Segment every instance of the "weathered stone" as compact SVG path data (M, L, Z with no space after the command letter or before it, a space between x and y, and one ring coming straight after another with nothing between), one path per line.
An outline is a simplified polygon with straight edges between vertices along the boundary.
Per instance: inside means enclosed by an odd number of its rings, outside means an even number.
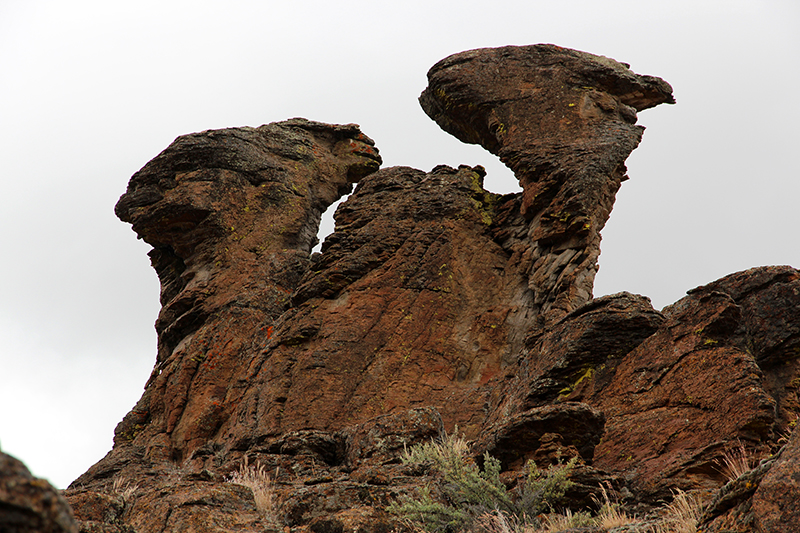
M366 462L372 465L382 465L390 463L396 463L403 452L413 445L439 438L444 434L444 427L440 414L433 408L426 408L380 416L361 424L345 428L342 432L347 444L345 464L352 469Z
M501 397L501 403L494 411L494 416L505 413L525 410L550 404L557 401L572 400L580 401L580 396L576 391L591 382L599 388L605 385L605 379L589 380L598 375L608 376L624 355L628 353L657 331L664 319L660 312L655 311L647 298L627 293L620 293L596 299L574 311L543 334L537 332L527 340L518 370Z
M33 477L22 462L0 451L0 530L4 533L78 533L78 527L70 507L62 495L45 480Z
M271 336L277 320L288 307L290 297L310 264L308 259L322 211L351 188L351 182L378 168L380 161L372 142L353 125L335 126L296 119L260 127L212 131L182 137L135 175L117 206L118 216L131 222L138 235L154 247L151 257L162 284L162 309L155 327L159 334L159 350L156 367L141 401L117 428L114 440L119 444L137 441L148 448L163 435L167 437L168 449L157 452L181 459L209 440L227 419L242 390L241 373L258 350L258 344Z
M694 290L685 298L663 310L666 320L658 330L611 368L596 373L567 398L586 402L603 411L607 418L606 434L596 450L596 465L612 472L625 473L643 494L666 497L668 486L686 489L715 489L723 479L720 466L723 453L734 443L743 442L754 455L766 455L777 439L777 431L796 415L797 392L787 385L798 378L798 364L791 348L796 341L791 332L797 327L800 292L797 287L798 272L790 268L771 267L735 274ZM776 356L771 365L764 365L763 350L776 354L775 343L765 343L761 350L755 349L764 333L785 328L787 337L775 334L776 343L783 346L782 361ZM782 295L780 308L772 304L775 294Z
M707 508L698 527L702 531L710 533L782 532L797 531L800 526L800 467L800 434L795 431L788 443L774 456L761 462L757 467L722 487Z
M765 531L800 531L800 432L794 431L792 438L783 450L780 456L774 463L759 485L753 496L752 508L760 526Z
M476 450L487 453L500 460L504 469L521 469L528 460L535 460L538 465L547 465L576 456L586 463L591 463L595 447L603 435L604 416L584 403L566 402L561 404L531 409L505 418L502 423L485 429L475 446Z
M525 249L517 251L525 267L541 322L550 325L591 298L599 253L600 231L608 220L619 185L627 178L624 162L640 141L644 128L635 125L638 111L664 103L674 103L671 86L659 78L635 75L626 65L608 58L548 45L472 50L451 56L434 65L428 73L429 84L419 99L424 110L445 130L465 142L479 144L496 155L513 170L524 190L519 210L531 223L524 237Z

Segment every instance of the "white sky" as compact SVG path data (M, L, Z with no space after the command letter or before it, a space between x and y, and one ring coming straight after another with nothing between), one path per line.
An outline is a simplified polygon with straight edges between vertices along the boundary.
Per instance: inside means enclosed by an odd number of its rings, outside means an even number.
M425 0L340 2L322 1L88 1L0 0L0 397L0 447L27 463L33 472L63 488L111 449L114 427L139 398L157 353L153 326L158 310L158 282L146 256L148 249L112 212L131 175L181 134L213 128L261 124L298 116L335 123L357 122L376 142L387 166L402 164L428 170L437 164L483 164L488 170L486 188L501 193L519 189L512 174L482 148L463 145L426 117L415 100L426 84L426 72L437 60L466 49L513 44L553 43L629 62L636 73L661 76L673 85L678 104L640 112L639 123L648 127L642 144L628 160L630 181L624 183L604 235L595 295L626 290L650 296L658 309L682 297L686 290L742 269L767 264L800 265L797 224L800 189L797 166L800 113L800 4L795 0L725 1L519 1Z

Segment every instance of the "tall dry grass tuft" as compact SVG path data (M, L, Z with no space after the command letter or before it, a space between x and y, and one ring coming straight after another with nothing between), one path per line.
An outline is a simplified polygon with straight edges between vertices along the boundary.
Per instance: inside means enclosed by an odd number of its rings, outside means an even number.
M126 479L122 477L117 477L113 482L112 487L112 491L120 497L124 505L127 505L132 499L139 488L138 484L132 484Z
M483 514L476 518L475 525L477 530L487 533L523 533L524 529L519 524L515 518L509 516L505 513L498 511Z
M675 492L673 492L674 498L672 502L666 506L666 515L654 528L654 533L697 533L697 526L702 515L702 504L698 498L679 489Z
M598 513L595 519L595 524L606 529L610 529L631 524L638 523L638 519L630 516L622 510L620 505L617 501L613 501L606 486L600 485L602 500L593 494L592 499L598 507Z
M584 511L574 512L569 509L565 509L564 514L551 513L543 517L540 527L524 533L555 533L569 529L587 527L591 527L595 525L595 520L589 512Z
M248 459L246 455L238 471L233 472L227 481L231 483L241 485L250 489L253 494L256 508L263 519L273 523L277 523L278 513L278 500L272 480L267 472L266 467L260 464L257 466L252 466L248 465Z
M734 481L753 468L754 464L753 457L747 450L743 444L739 442L738 446L728 450L723 454L721 462L721 472L727 477L728 481Z

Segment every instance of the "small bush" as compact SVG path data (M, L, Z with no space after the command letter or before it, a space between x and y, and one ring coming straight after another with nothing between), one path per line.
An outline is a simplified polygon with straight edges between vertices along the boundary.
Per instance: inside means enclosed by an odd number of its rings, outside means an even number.
M429 487L419 492L418 498L406 497L391 505L388 510L394 514L430 532L452 532L471 528L482 518L488 528L492 513L496 518L493 523L497 527L506 527L509 520L523 527L538 521L537 516L544 512L553 510L554 503L565 494L572 484L567 478L577 462L574 458L567 463L540 470L532 460L526 464L524 481L511 494L500 480L500 462L488 454L484 454L484 466L481 470L468 454L468 446L462 438L454 435L413 447L405 453L402 459L404 463L429 463L440 472L442 478L437 488L441 498L435 500Z
M453 533L461 531L478 531L488 533L551 533L579 527L599 527L609 530L623 526L637 524L653 533L694 533L702 514L702 503L697 497L679 490L675 491L673 501L665 507L661 518L654 524L647 526L640 520L625 513L609 493L610 487L600 487L601 497L593 497L597 509L595 517L589 510L555 512L554 507L573 483L568 479L575 465L575 457L566 464L552 466L545 470L539 469L532 460L525 465L524 480L512 491L508 491L499 478L500 462L485 453L483 470L477 466L470 455L466 441L456 436L446 436L441 439L415 446L406 451L402 459L404 463L428 463L438 471L441 477L434 490L429 487L420 490L416 497L406 496L389 506L388 510L407 522L417 531L423 530L432 533Z

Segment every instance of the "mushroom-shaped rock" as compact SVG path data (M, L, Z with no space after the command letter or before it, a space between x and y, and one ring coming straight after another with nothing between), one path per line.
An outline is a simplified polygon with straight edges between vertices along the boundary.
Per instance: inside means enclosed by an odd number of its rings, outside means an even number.
M674 103L671 86L659 78L634 74L626 65L608 58L550 45L536 45L473 50L453 55L435 64L428 73L428 86L419 98L424 111L445 130L465 142L479 144L497 156L514 171L524 190L520 211L531 222L527 237L534 242L529 258L529 284L546 323L552 323L591 298L599 253L600 231L608 219L620 183L626 179L624 162L640 141L644 127L635 125L638 111L664 103Z

